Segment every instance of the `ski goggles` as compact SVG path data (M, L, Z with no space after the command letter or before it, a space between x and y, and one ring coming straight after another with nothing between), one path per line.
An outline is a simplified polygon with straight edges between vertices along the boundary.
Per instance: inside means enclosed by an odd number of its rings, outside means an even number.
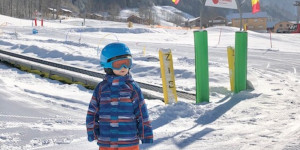
M105 64L107 65L103 66L106 68L110 68L114 70L121 70L123 67L128 69L131 68L132 64L132 62L131 58L125 58L121 59L118 59L111 61Z

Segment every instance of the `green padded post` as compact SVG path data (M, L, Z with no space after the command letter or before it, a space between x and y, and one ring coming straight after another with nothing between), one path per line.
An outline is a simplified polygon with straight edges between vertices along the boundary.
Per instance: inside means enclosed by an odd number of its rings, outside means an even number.
M195 53L195 63L196 83L196 103L207 102L209 102L209 79L208 60L208 48L207 31L203 30L199 30L201 31L194 31L194 35Z
M240 32L236 32L235 37L235 80L234 78L235 84L235 88L234 92L237 93L241 91L246 90L247 86L247 46L247 41L248 43L247 36L247 32L242 32L238 31Z

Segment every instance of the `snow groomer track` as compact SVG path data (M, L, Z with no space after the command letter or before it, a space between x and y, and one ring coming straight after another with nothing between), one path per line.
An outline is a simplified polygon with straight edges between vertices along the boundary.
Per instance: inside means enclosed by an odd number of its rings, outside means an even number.
M50 74L54 74L71 79L73 81L80 81L84 83L93 85L97 85L100 80L98 79L103 79L105 75L101 73L72 66L53 62L40 59L19 54L14 53L0 49L0 60L3 61L9 62L9 63L22 65L30 67L30 68L46 72L49 72ZM159 95L161 96L156 95L155 93L163 93L162 87L145 83L139 82L137 82L143 90L144 89L146 89L146 91L144 90L144 96L147 98L156 98L163 99L161 94ZM190 100L195 100L196 97L195 94L177 90L177 97L182 98Z

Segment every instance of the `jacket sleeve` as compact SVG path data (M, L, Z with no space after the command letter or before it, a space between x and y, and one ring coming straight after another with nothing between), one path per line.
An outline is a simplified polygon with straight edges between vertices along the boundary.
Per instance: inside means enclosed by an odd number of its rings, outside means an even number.
M141 90L137 84L134 85L134 87L135 91L133 97L134 106L135 110L134 110L137 121L137 122L138 135L143 144L144 143L153 143L153 133L152 129L151 122L149 119L149 117L147 107L142 93Z
M99 107L99 85L101 84L98 84L98 85L95 89L93 93L93 95L90 101L87 113L86 120L87 133L88 137L88 141L93 142L91 141L97 140L97 139L99 135L99 121L98 123L99 117L98 113Z

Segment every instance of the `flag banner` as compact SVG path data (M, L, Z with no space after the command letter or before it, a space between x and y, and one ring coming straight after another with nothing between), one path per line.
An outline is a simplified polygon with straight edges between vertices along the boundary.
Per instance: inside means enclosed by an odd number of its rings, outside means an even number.
M237 5L235 0L206 0L205 6L217 7L226 8L233 9L237 9Z
M259 0L252 0L252 12L253 14L259 12L260 10L260 5Z
M172 0L173 4L174 2L176 6L178 4L180 0Z

